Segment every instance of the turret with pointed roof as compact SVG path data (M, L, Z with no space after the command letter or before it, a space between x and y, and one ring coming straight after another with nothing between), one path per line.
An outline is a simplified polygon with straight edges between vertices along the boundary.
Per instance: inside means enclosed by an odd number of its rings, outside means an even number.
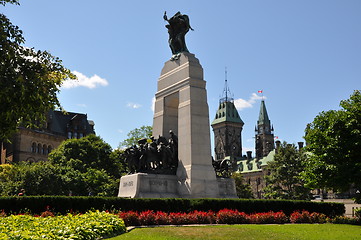
M256 145L256 159L260 159L268 155L274 148L274 136L273 132L274 130L269 118L268 115L264 100L262 100L261 103L259 117L256 128L255 129L256 135L255 133Z
M226 157L230 156L232 158L238 158L242 157L242 146L241 135L244 123L240 117L236 108L232 97L230 97L230 92L227 83L227 78L225 81L224 97L220 99L219 106L215 116L215 118L211 124L214 133L215 155L216 160L222 160Z

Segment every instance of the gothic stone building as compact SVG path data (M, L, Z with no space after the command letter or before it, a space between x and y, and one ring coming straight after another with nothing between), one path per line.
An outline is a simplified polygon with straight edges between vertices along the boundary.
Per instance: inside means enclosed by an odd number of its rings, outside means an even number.
M255 130L255 148L256 153L254 159L252 156L252 152L248 150L246 158L243 159L237 162L237 171L241 173L245 180L251 187L253 194L255 198L263 198L263 188L265 187L265 183L264 176L270 173L267 169L268 162L273 160L276 151L275 147L274 138L274 130L269 119L264 99L263 101L262 99L260 109L259 116ZM281 144L277 140L276 145Z
M22 161L43 161L47 160L48 154L55 148L59 146L62 141L71 138L80 138L89 134L95 134L94 129L94 121L88 120L86 114L68 112L64 113L60 111L49 111L47 115L47 120L45 126L39 129L32 129L20 127L10 143L1 143L1 163L3 164L9 161L17 162Z
M275 147L273 130L274 130L269 119L264 99L261 103L259 116L255 130L255 143L256 153L254 159L252 156L252 151L248 151L246 156L242 156L242 143L241 136L244 123L241 119L235 106L232 98L229 97L229 91L226 80L224 89L225 97L221 98L215 117L215 118L211 124L214 134L214 142L215 160L220 161L224 159L230 159L235 168L234 170L241 173L247 183L250 184L253 194L255 198L263 198L263 192L262 190L265 186L264 176L268 174L267 165L269 161L272 161L275 153Z

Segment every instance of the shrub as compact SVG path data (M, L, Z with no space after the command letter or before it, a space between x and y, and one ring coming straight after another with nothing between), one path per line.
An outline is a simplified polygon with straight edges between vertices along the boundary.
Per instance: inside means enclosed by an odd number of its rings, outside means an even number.
M86 212L92 209L102 210L119 209L123 211L136 211L140 212L149 210L167 212L183 212L202 211L206 212L211 211L217 212L225 208L232 209L249 214L257 212L267 212L271 211L276 212L283 211L287 216L296 210L303 209L310 212L317 212L322 213L329 217L343 214L345 210L343 204L339 203L314 202L306 201L278 200L269 200L259 199L255 200L245 199L135 199L112 197L80 197L58 196L26 196L24 197L0 197L0 206L6 213L13 212L18 213L24 209L28 209L35 214L39 214L43 212L45 206L51 206L53 210L58 213L64 214L68 213L71 209L75 212Z
M272 224L270 223L276 224L280 224L287 223L289 220L287 216L282 212L276 212L269 211L271 212L263 213L259 213L251 214L249 217L251 223L262 224Z
M129 211L125 212L119 212L118 216L122 219L124 220L126 226L137 226L141 225L140 222L139 217L137 212L132 211Z
M325 214L314 212L310 214L311 219L312 223L325 223L327 222L327 218Z
M198 224L212 224L216 222L216 217L214 212L212 211L205 212L199 211L196 210L188 214L189 218L191 223Z
M155 220L158 225L165 225L169 224L168 215L169 214L159 211L157 211L155 215Z
M81 239L99 239L117 234L124 233L126 229L123 221L116 216L105 212L94 211L79 215L68 214L64 216L48 217L36 217L29 215L12 215L0 218L0 239Z
M351 218L344 216L337 216L334 218L329 218L328 221L329 223L338 224L350 224L357 225L361 224L359 220L356 218Z
M180 225L189 224L190 222L188 217L186 213L169 213L168 217L169 219L169 223L172 225Z
M294 211L290 216L290 222L293 223L312 223L312 220L309 212L307 211Z
M249 223L258 224L282 224L290 222L293 223L323 223L327 222L334 223L356 224L361 222L356 218L349 219L351 218L342 217L328 218L325 214L314 212L311 213L305 210L293 212L289 217L281 211L277 212L271 212L247 214L243 212L239 212L238 210L223 209L215 213L216 212L210 211L206 212L202 211L195 211L188 213L181 212L173 213L167 213L159 211L156 212L152 211L144 211L140 213L132 211L118 213L118 216L124 220L126 226L151 225L169 225L204 224L211 224L215 223L220 224L245 224Z
M144 211L139 214L139 220L141 225L155 225L157 224L156 219L156 214L151 210L147 210L149 211Z
M243 212L239 212L238 210L234 210L224 209L222 210L221 210L216 213L217 223L224 224L236 224L249 223L248 215Z
M323 223L327 222L327 218L325 214L315 212L311 213L308 212L308 211L302 210L304 211L296 211L291 214L290 218L290 222L293 223Z

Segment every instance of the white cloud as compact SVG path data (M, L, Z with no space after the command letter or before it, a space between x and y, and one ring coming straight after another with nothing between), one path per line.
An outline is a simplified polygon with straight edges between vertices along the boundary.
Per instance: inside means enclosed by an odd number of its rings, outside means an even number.
M135 103L129 102L128 104L127 102L127 107L131 108L136 109L140 108L142 105Z
M67 80L63 83L62 87L66 89L70 88L81 87L86 87L91 89L95 88L99 86L106 86L109 84L107 80L103 78L102 78L95 74L91 77L88 77L81 73L76 71L73 71L72 73L77 76L77 80Z
M85 104L75 104L79 107L86 108L88 106Z
M155 103L156 99L154 96L152 99L151 105L151 109L154 113L155 107Z
M252 93L252 94L248 100L243 99L239 98L240 99L235 99L234 102L235 105L238 110L242 110L246 108L252 108L254 104L255 104L257 100L261 100L262 98L266 99L266 97L264 97L260 96L255 93Z

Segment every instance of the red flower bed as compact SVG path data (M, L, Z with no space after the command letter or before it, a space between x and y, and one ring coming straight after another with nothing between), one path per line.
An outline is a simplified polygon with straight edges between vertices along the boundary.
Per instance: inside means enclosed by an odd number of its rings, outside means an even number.
M240 211L236 210L222 209L224 210L220 210L216 215L217 223L224 224L236 224L249 223L249 220L248 215L243 212L238 212Z
M154 212L150 210L141 212L135 212L131 211L127 212L121 212L117 215L124 220L126 226L151 225L175 225L198 224L237 224L256 223L261 224L275 223L280 224L289 222L288 217L282 212L276 212L258 213L247 215L246 213L235 210L224 209L215 213L211 211L206 212L200 211L195 211L188 213L176 213Z
M130 211L126 211L128 212L121 212L117 215L124 220L126 226L137 226L141 225L140 223L139 216L138 212Z
M325 223L327 219L326 215L319 213L315 213L317 212L310 213L307 211L304 210L300 212L298 211L293 212L290 216L290 222L293 223Z
M282 212L276 212L269 211L271 212L263 213L257 213L249 215L250 223L261 224L281 224L289 222L289 220L287 216Z

